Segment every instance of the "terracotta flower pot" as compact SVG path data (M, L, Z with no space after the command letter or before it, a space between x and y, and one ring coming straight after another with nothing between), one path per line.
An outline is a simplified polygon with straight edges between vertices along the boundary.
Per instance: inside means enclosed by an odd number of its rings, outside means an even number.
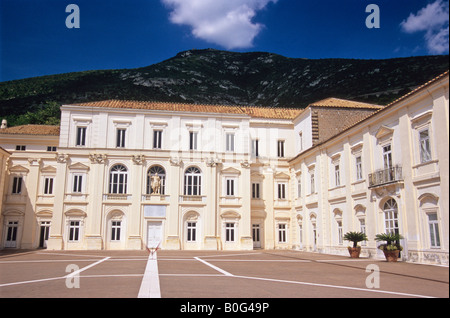
M349 247L348 250L351 258L359 258L361 250L361 247L355 247L357 248Z
M393 250L387 251L389 250L383 250L385 257L388 262L397 262L399 255L399 250Z

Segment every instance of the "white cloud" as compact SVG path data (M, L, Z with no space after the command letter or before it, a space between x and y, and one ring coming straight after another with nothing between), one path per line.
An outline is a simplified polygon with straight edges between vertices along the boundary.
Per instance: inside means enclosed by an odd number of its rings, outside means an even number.
M171 9L170 22L181 25L189 25L192 29L192 34L196 37L212 43L215 43L228 49L252 47L254 39L259 33L264 26L263 25L252 21L258 11L263 9L271 2L275 3L279 0L160 0Z
M434 2L429 4L420 10L415 14L411 13L407 19L403 21L400 25L403 31L407 33L425 32L425 40L427 44L428 51L433 54L441 54L449 51L449 7L448 2L441 0L437 0Z

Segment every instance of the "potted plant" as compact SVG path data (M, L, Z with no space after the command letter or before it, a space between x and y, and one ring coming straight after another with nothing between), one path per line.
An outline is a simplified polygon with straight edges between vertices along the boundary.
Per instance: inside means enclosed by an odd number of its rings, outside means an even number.
M348 250L351 258L359 258L360 252L361 252L361 248L362 247L358 246L358 242L365 241L369 240L368 239L365 233L361 232L348 232L344 235L343 239L349 241L353 242L353 246L351 248L349 245Z
M377 234L375 238L376 241L384 241L387 243L385 244L381 244L378 248L383 251L387 261L390 262L397 262L399 256L399 252L404 248L399 244L399 240L403 238L404 237L399 234L393 233L389 233L387 234L383 233L381 234Z

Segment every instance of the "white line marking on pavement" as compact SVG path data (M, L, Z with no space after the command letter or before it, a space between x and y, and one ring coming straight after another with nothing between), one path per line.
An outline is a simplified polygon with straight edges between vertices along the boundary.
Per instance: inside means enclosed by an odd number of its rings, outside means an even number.
M79 275L79 273L80 273L101 263L111 258L109 257L107 257L103 259L89 265L71 273L63 277L66 278L70 278Z
M264 254L262 253L250 253L252 254L246 253L241 253L239 254L227 254L211 255L205 255L201 256L202 258L217 257L221 257L238 256L250 256Z
M89 262L96 261L96 259L90 259L74 260L70 260L64 259L66 260L36 260L18 261L0 261L0 264L7 264L26 263L49 263L64 262L68 263L67 262L75 263L73 262Z
M197 257L193 257L197 260L214 269L217 271L218 271L227 276L234 276L234 275L230 273L225 271L220 268L209 263Z
M103 262L109 259L111 257L107 257L103 259L89 265L71 273L65 276L41 279L18 282L0 284L0 287L4 287L17 285L35 283L49 281L63 279L71 278L86 270Z
M361 291L366 292L379 293L396 295L403 296L415 297L424 298L434 298L436 297L415 294L411 294L398 292L394 292L390 291L374 289L368 289L352 287L335 285L321 284L315 283L311 283L295 281L281 280L275 279L263 278L243 276L238 276L234 275L233 278L239 278L257 280L285 283L304 285L320 287L331 288L343 289Z
M0 284L0 287L4 287L17 285L33 283L48 281L55 280L63 279L66 277L56 277L52 278L40 279L27 281L17 282L10 283Z
M160 284L159 279L158 267L157 262L157 253L152 254L149 255L143 279L142 278L141 286L139 291L138 298L161 298Z
M35 253L38 255L59 255L68 256L85 257L94 257L101 258L105 256L95 255L90 255L80 254L62 253L58 253L44 252Z

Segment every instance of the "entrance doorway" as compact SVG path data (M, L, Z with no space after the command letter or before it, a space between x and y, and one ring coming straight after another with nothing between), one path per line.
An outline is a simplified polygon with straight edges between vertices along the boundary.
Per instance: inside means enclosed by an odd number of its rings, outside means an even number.
M252 227L253 246L253 248L261 248L261 228L260 224L253 224Z
M46 248L47 246L47 242L49 237L50 225L50 221L42 221L40 227L40 232L39 247L42 248Z
M162 221L150 221L148 222L147 233L147 247L152 248L156 248L157 246L161 244L163 231L162 230Z

